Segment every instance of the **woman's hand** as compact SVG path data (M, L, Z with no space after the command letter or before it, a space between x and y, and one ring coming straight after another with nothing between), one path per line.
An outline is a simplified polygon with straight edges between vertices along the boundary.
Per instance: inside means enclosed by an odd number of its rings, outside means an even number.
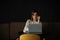
M37 18L38 20L38 24L40 21L40 16L38 16Z
M38 16L37 19L40 20L40 16Z

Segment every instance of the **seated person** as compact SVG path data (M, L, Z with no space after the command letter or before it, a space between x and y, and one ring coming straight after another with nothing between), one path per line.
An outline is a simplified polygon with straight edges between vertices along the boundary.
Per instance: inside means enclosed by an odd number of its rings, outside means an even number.
M40 20L40 16L38 16L38 12L36 11L32 11L32 15L30 20L29 18L26 22L25 26L23 30L23 33L29 33L29 27L28 29L29 24L37 24L41 23ZM38 34L41 38L41 40L43 39L44 40L46 39L42 37L45 35Z
M23 30L23 33L28 33L29 31L29 27L28 29L29 24L37 24L41 23L40 20L40 16L38 16L38 12L36 11L32 11L31 19L28 19L26 22L25 26ZM40 37L41 35L41 40L43 38L42 35L38 34Z
M40 22L40 16L38 16L38 12L34 11L32 13L31 19L28 19L25 26L23 31L24 33L28 33L29 32L28 25L31 24L39 24Z

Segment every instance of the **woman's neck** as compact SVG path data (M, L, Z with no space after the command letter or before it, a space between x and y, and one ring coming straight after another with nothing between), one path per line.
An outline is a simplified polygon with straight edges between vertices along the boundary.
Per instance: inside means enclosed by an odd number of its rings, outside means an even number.
M36 20L33 20L33 22L36 22Z

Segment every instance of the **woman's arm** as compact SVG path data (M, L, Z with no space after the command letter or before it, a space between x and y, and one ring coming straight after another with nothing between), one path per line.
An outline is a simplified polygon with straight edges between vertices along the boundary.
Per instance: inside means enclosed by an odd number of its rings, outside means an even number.
M23 31L25 33L29 31L28 27L29 23L29 20L27 20L24 28Z
M36 17L38 18L38 24L40 21L40 16Z

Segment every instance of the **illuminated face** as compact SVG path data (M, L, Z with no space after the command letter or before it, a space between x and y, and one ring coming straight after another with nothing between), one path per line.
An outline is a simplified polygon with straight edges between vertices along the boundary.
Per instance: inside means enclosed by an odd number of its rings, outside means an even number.
M37 12L33 13L32 17L34 21L35 19L36 21L37 13Z

